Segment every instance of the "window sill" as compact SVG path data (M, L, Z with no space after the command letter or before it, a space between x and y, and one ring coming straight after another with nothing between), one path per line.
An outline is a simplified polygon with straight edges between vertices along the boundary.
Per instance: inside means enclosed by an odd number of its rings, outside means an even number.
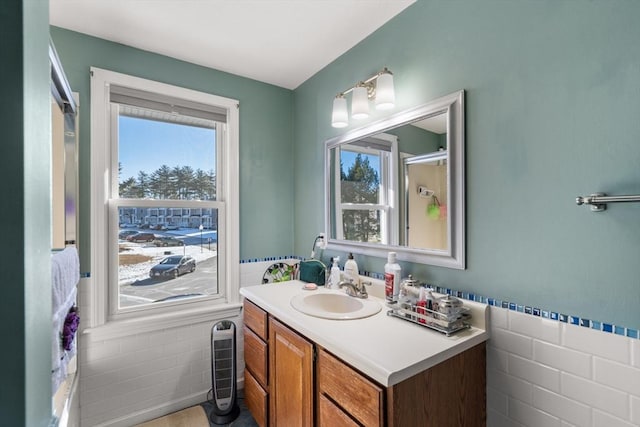
M186 326L204 322L208 322L236 317L240 315L242 304L237 303L211 307L202 307L160 314L155 314L128 319L109 321L105 324L96 327L88 328L83 331L83 336L87 337L90 341L96 341L112 339L144 333L154 332L165 329Z

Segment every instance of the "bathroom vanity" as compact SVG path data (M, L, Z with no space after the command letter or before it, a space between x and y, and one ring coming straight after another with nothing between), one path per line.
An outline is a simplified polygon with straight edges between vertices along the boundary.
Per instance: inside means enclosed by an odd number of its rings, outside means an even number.
M292 307L291 299L303 294L330 292L323 289L312 291L302 290L303 282L292 281L241 288L240 292L244 297L245 403L260 426L482 426L486 423L486 357L485 352L487 308L482 304L465 301L472 314L472 326L449 337L443 334L387 315L383 300L369 297L382 305L381 311L369 317L347 320L333 320L303 314Z

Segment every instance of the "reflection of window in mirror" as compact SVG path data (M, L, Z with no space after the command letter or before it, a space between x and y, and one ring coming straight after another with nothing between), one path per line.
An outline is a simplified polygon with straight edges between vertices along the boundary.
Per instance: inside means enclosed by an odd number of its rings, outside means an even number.
M395 186L397 166L397 137L385 134L380 134L361 139L339 147L335 151L335 165L341 166L334 169L335 181L341 183L333 189L336 209L336 234L338 238L351 241L388 244L397 241L398 218Z

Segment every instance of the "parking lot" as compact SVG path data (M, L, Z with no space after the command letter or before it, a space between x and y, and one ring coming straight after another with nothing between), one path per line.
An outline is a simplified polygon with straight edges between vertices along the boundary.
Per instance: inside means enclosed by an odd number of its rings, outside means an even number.
M174 230L152 231L156 237L173 237L185 244L166 247L162 246L157 246L152 242L135 243L123 239L119 239L120 255L119 269L120 303L120 308L130 307L139 305L195 296L214 295L218 293L217 274L217 232L210 230L187 229L185 230ZM164 280L152 280L149 276L150 269L166 257L172 255L186 255L194 258L196 262L195 272L183 274L176 278ZM139 262L121 262L125 259L142 260ZM147 229L139 232L149 232Z

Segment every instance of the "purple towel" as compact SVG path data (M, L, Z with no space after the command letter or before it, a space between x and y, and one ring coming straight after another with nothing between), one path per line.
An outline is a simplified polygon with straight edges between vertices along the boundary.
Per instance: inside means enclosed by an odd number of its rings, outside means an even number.
M77 309L74 305L69 311L65 319L62 334L62 346L65 351L70 351L72 348L72 346L79 323L80 318L77 314Z

